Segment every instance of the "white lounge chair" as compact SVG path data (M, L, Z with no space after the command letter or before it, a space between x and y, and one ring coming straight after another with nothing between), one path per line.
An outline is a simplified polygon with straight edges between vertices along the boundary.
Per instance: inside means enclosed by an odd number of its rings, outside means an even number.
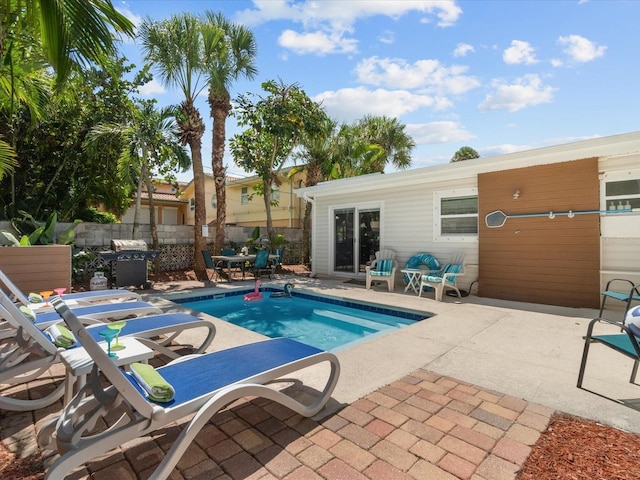
M24 384L40 377L53 365L60 361L59 354L62 350L55 346L46 334L23 315L15 304L3 295L0 299L0 314L15 331L15 335L4 340L0 348L0 386ZM174 359L180 356L168 346L180 333L199 327L204 331L202 343L192 348L192 353L202 353L211 343L215 335L215 327L212 322L185 313L172 313L129 319L121 332L121 337L132 336L152 350ZM63 396L65 386L64 382L42 398L30 399L18 399L0 392L0 409L16 411L27 411L39 409L50 405ZM98 323L87 326L87 331L98 340L98 332L104 328L106 324Z
M175 396L168 402L153 402L132 375L119 369L88 333L76 316L61 300L56 298L52 301L60 314L95 362L94 369L86 385L63 410L57 422L55 437L59 457L46 472L46 479L62 479L74 469L90 460L126 443L172 425L184 418L193 415L151 476L154 480L167 478L197 434L218 411L230 403L247 396L262 397L279 403L308 418L319 412L330 398L338 380L340 368L338 359L334 354L285 338L272 339L197 356L182 358L156 370L175 391ZM268 384L307 367L326 362L331 366L326 384L312 404L306 405ZM122 415L114 422L106 422L106 428L96 432L92 431L117 410ZM99 369L110 386L103 387L99 380Z
M73 308L77 315L82 318L84 324L102 322L108 320L118 320L133 316L142 316L162 313L161 309L149 303L140 301L124 301L126 302L107 303L79 306ZM33 317L32 320L35 325L42 330L62 320L55 310L41 312L37 312L32 311L29 303L25 304L20 302L16 304L19 307L26 307L29 315ZM3 318L0 322L0 340L11 337L15 335L15 328ZM14 302L0 289L0 298L3 304L12 303Z
M114 300L142 300L139 294L126 289L109 289L107 290L100 290L83 292L69 293L65 293L62 295L65 301L73 301L79 305L86 305ZM25 293L20 290L2 270L0 270L0 282L4 285L6 293L10 294L14 300L24 304L28 304L29 300Z

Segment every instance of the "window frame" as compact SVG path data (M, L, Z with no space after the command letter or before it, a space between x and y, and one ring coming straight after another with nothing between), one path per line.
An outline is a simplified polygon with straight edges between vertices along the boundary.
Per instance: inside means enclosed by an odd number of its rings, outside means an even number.
M189 201L189 205L190 211L194 211L195 209L195 197L191 197Z
M441 202L445 199L450 199L474 197L478 200L478 190L477 187L465 188L442 191L437 191L433 193L433 242L478 242L478 238L480 226L479 209L478 203L478 211L474 214L469 214L451 215L443 216L441 212ZM458 235L452 234L443 234L441 230L442 228L442 219L446 217L452 218L456 217L460 218L467 217L465 218L475 217L477 221L477 230L475 234L462 234Z
M244 186L245 187L241 187L241 205L247 205L248 203L248 187Z
M604 173L602 176L601 193L601 211L613 211L618 209L611 209L612 202L617 207L621 201L624 208L627 200L635 200L631 206L638 205L636 208L640 207L640 190L637 194L613 195L607 195L607 184L626 181L636 181L640 183L640 169L630 169L628 170L616 171Z

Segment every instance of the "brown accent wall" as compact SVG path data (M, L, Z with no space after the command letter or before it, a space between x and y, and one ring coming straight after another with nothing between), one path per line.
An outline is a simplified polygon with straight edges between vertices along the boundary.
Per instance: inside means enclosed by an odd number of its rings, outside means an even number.
M482 174L478 177L479 219L479 296L553 305L597 308L600 295L600 223L598 214L548 217L508 218L502 227L487 228L484 216L498 210L508 215L556 212L599 210L599 196L598 160L593 158L556 164L539 166ZM518 188L521 194L517 200L512 197Z

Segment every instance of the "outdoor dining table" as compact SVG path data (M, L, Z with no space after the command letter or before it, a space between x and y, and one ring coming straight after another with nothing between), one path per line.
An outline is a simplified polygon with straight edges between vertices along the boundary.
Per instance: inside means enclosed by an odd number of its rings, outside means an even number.
M217 255L211 256L216 263L221 261L226 262L227 274L228 281L231 282L232 281L231 274L231 267L232 263L237 263L241 267L242 275L242 280L245 280L245 276L247 264L251 265L255 262L256 256L255 254L244 255L239 254L235 255ZM272 261L278 257L278 256L274 254L269 254L269 260Z
M218 262L226 262L227 272L227 277L229 282L233 281L232 280L231 273L231 267L234 262L240 265L242 273L242 280L245 280L245 275L247 262L251 265L255 260L257 255L237 255L216 255L212 256L213 260L217 263Z

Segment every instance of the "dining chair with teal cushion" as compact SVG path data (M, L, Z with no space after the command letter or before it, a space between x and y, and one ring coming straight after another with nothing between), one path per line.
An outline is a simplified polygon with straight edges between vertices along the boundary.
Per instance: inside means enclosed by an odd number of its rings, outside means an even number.
M640 284L633 284L632 280L617 278L615 278L608 281L602 294L602 300L599 315L602 319L605 308L606 300L610 298L617 300L625 304L622 319L624 320L626 314L631 307L633 302L640 302Z
M252 267L253 274L255 278L259 278L262 272L267 272L270 280L273 271L273 267L270 263L269 257L270 253L267 249L257 251L255 260Z
M217 264L214 263L211 253L207 250L203 250L202 253L207 273L210 271L213 271L213 277L209 277L209 281L213 282L215 278L221 279L221 263Z

